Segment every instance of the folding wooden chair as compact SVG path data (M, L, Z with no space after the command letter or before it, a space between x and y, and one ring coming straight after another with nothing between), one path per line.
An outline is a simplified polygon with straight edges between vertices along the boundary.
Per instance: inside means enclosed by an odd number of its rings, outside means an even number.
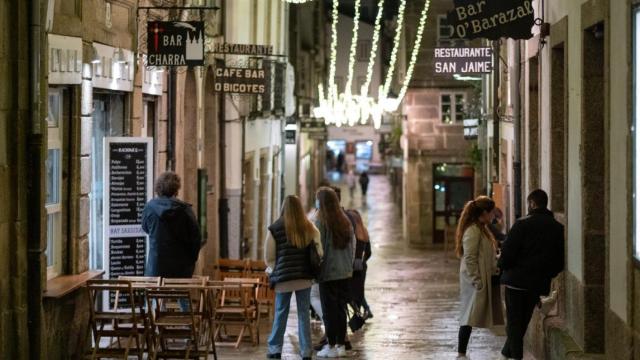
M254 278L259 280L260 287L259 287L257 295L257 300L260 305L260 316L266 315L269 320L273 319L274 306L275 302L275 292L270 285L269 276L265 273L266 265L263 261L252 261L251 266L251 272L247 274L247 278ZM262 267L260 263L264 264L264 270ZM255 262L256 266L253 266Z
M150 348L152 339L151 338L149 318L146 310L145 289L148 288L152 288L160 286L161 282L161 277L135 276L119 276L117 280L127 281L131 283L134 295L133 304L139 309L140 313L139 319L143 324L147 330L145 340L147 349ZM116 311L124 308L120 305L121 299L120 291L115 291L114 308Z
M259 310L259 306L256 300L256 290L258 283L253 279L243 279L249 281L243 281L234 278L233 281L218 281L208 282L208 287L219 287L215 301L215 310L213 313L213 324L215 328L214 339L218 345L234 345L237 349L245 336L245 332L248 331L253 345L256 345L259 340L257 316ZM221 335L223 330L228 334L228 330L227 326L240 326L240 330L235 343L223 342L217 341Z
M248 269L248 264L247 260L233 259L219 259L214 267L215 280L222 280L229 277L244 277Z
M180 290L160 288L146 290L146 296L154 338L151 358L173 358L180 357L185 359L200 358L208 359L209 353L209 342L205 341L204 346L200 345L201 330L197 316L192 307L192 300L190 290L186 288Z
M121 357L126 360L130 354L136 355L141 360L144 352L143 339L147 339L148 329L137 305L136 300L131 282L123 280L88 280L87 286L90 302L90 332L93 336L93 345L90 350L92 359ZM101 299L109 299L110 292L118 292L121 296L121 309L111 308L108 304L105 310ZM117 338L116 343L111 343L106 347L101 347L102 338ZM124 347L120 339L127 338Z

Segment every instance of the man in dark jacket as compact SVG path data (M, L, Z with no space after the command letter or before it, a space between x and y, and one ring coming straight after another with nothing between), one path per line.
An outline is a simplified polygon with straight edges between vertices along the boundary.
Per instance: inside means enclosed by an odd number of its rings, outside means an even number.
M145 269L145 276L158 276L171 278L192 277L196 261L202 244L198 224L190 204L180 201L176 197L180 188L180 179L178 175L172 172L165 172L158 177L155 186L156 197L148 202L143 211L142 228L149 236L149 246L148 257Z
M538 189L530 193L527 199L529 211L528 215L516 221L503 244L498 266L503 272L500 280L505 286L505 301L507 309L507 339L502 350L502 356L511 359L523 359L523 340L535 306L540 302L540 296L549 295L551 280L555 277L564 269L564 227L554 219L553 213L547 209L548 197L544 191Z

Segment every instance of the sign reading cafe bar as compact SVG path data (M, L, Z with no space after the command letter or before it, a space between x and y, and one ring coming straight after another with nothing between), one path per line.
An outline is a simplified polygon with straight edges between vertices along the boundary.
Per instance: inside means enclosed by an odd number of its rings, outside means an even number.
M264 94L266 89L267 81L269 77L269 71L265 68L246 68L224 67L217 67L215 70L214 91L226 93L247 94Z
M491 73L492 69L492 59L493 51L491 47L467 48L435 48L435 73L444 74L478 74Z
M204 66L204 47L205 41L204 26L204 22L200 21L151 21L147 23L147 66Z
M449 23L453 28L453 37L465 39L485 38L495 40L503 37L517 39L528 39L532 37L531 29L534 25L534 11L531 0L454 0L454 9L448 12L447 18Z
M106 158L103 181L104 185L104 262L108 278L116 278L121 275L130 276L144 276L144 271L147 243L147 237L141 226L142 212L146 203L152 196L152 138L117 137L105 139L105 150Z

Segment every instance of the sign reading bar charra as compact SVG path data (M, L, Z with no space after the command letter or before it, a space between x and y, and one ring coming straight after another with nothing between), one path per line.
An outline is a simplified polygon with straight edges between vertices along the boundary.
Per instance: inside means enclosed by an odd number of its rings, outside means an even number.
M247 55L266 56L273 55L273 46L271 45L242 44L221 43L214 44L213 52L216 53L226 54Z
M261 94L265 93L267 81L269 77L269 71L265 68L260 68L256 69L250 68L218 67L214 71L215 76L214 83L214 91L226 93L247 94Z
M479 74L490 73L492 70L492 60L493 50L489 47L480 47L476 48L466 47L461 48L435 48L435 73L444 74Z
M200 21L149 21L147 25L148 38L147 43L147 66L204 66L204 22Z
M448 22L453 28L455 37L466 39L484 38L494 40L501 38L528 39L532 37L531 29L534 25L534 11L531 0L454 0L454 9L448 13Z

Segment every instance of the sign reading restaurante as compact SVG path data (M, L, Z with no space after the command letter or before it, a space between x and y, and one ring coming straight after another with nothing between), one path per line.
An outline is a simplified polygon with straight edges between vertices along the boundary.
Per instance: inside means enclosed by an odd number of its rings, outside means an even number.
M214 44L213 52L215 53L226 54L245 55L266 56L273 55L273 46L271 45L240 44L221 43Z
M480 47L476 48L465 47L461 48L435 48L435 73L444 74L480 74L491 73L492 69L492 60L493 50L489 47Z
M147 66L204 66L204 22L200 21L151 21L147 23Z
M265 68L257 68L259 69L249 68L217 67L215 70L214 91L226 93L247 94L261 94L265 93L268 76L269 71Z
M531 29L534 25L534 11L531 0L454 0L454 9L448 12L448 22L453 28L455 37L466 39L484 38L494 40L501 38L528 39L532 37Z

